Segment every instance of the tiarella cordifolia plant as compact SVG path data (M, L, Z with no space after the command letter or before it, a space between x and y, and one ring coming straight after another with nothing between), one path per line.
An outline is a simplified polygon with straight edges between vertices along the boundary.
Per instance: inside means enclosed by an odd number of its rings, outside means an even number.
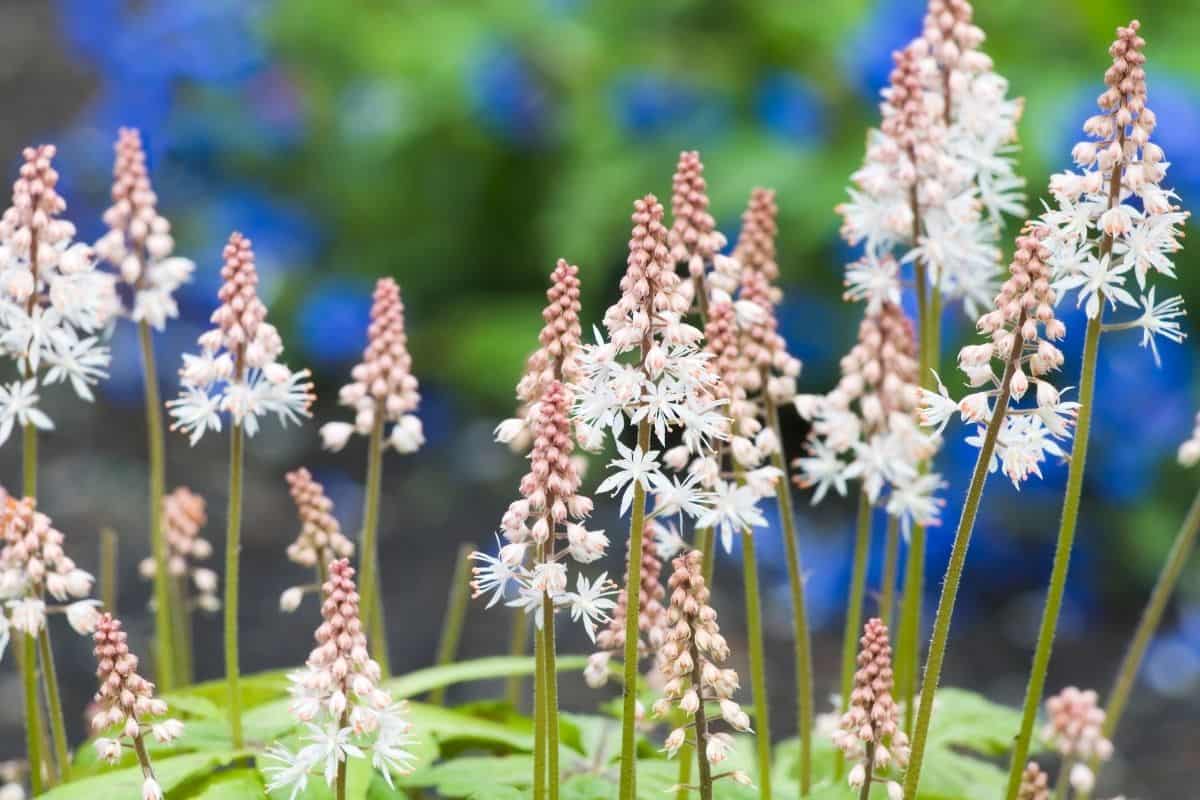
M192 626L191 613L194 608L214 614L222 605L217 593L218 577L215 571L200 564L212 556L212 544L199 534L207 522L206 500L186 487L179 487L162 499L163 534L167 551L166 566L169 579L170 623L166 628L158 628L166 642L167 651L174 661L172 675L182 684L190 683L192 675ZM139 571L145 579L157 578L157 562L153 556L139 563Z
M1176 205L1178 197L1163 185L1167 166L1162 149L1149 140L1158 120L1147 104L1144 40L1139 34L1139 21L1120 28L1109 52L1113 62L1104 75L1106 89L1098 98L1100 113L1086 120L1084 130L1092 138L1076 145L1072 154L1083 173L1063 173L1050 179L1057 206L1042 215L1043 233L1051 254L1054 285L1062 294L1077 290L1076 305L1084 305L1088 320L1081 364L1077 434L1071 458L1055 556L1009 774L1007 800L1014 799L1021 767L1026 759L1045 682L1066 585L1083 486L1100 339L1102 332L1140 327L1143 346L1150 345L1156 356L1155 335L1179 342L1184 337L1177 320L1184 312L1179 296L1157 303L1151 279L1156 273L1174 278L1173 254L1180 249L1181 227L1189 216ZM1141 305L1142 315L1124 322L1102 323L1105 306L1114 310L1122 305ZM1131 272L1142 298L1136 302L1127 287Z
M235 231L223 251L222 285L218 293L220 304L210 318L215 327L199 337L200 355L183 354L184 364L180 371L181 395L167 404L175 421L173 428L188 434L193 445L209 430L220 432L223 412L231 416L231 446L226 546L225 647L226 672L230 691L230 718L234 746L242 746L238 652L238 605L244 436L253 437L259 430L259 417L274 413L282 426L309 416L314 398L309 370L292 371L279 361L284 345L275 327L266 321L268 309L257 294L258 276L250 240Z
M582 445L588 449L600 447L611 432L619 455L610 465L611 473L596 490L621 494L621 512L631 511L629 586L639 586L648 492L671 493L671 501L656 503L694 519L707 513L703 495L692 475L683 481L665 476L658 455L668 442L668 431L679 430L687 450L700 456L711 452L712 441L728 437L728 421L722 410L723 402L712 394L718 378L708 367L709 355L696 348L702 332L682 319L691 302L679 289L681 280L671 265L662 205L651 194L636 202L626 272L621 281L621 298L605 312L604 323L610 338L582 347L579 358L582 376L574 391L576 428ZM635 791L634 730L636 707L638 592L628 596L620 798L629 800ZM722 517L738 515L737 528L755 504L753 496L726 491ZM628 422L637 426L637 440L631 448L619 440ZM722 520L709 517L705 522L717 526ZM661 449L651 449L652 434Z
M95 709L91 718L92 729L109 734L93 742L101 759L111 764L119 762L126 747L133 748L143 775L142 800L163 800L163 790L156 777L146 746L146 735L161 743L173 741L183 733L183 724L175 719L165 717L168 711L167 703L154 695L154 684L144 679L138 671L138 658L129 649L126 634L119 621L107 612L99 618L94 633L94 652L97 662L96 676L99 687L94 699Z
M692 744L699 763L699 785L695 787L703 800L711 800L714 781L727 777L746 786L750 784L750 777L739 770L712 775L711 768L726 759L733 746L733 737L728 733L710 731L710 709L736 731L750 732L750 718L732 698L739 686L737 671L722 665L729 659L729 648L717 625L717 613L708 603L710 594L702 574L703 553L693 550L672 560L673 572L667 584L671 593L667 620L670 627L660 657L660 670L665 681L662 698L655 703L654 713L663 718L676 706L694 721L674 729L667 737L664 749L672 758L687 741L689 727L693 732Z
M1058 694L1047 699L1045 705L1047 721L1042 731L1042 737L1045 743L1057 751L1062 759L1061 770L1067 774L1071 787L1082 793L1089 793L1094 785L1095 775L1089 764L1092 760L1105 761L1112 757L1113 746L1103 733L1105 713L1099 706L1097 693L1090 690L1082 691L1074 687L1067 687Z
M994 459L989 452L989 472L999 468L1018 487L1033 474L1041 478L1040 464L1049 456L1064 457L1066 453L1058 443L1068 437L1080 403L1065 401L1048 376L1061 367L1064 357L1054 342L1066 336L1066 326L1055 317L1053 308L1058 296L1049 281L1051 251L1047 245L1043 228L1029 225L1018 238L1010 275L997 296L994 309L979 317L978 330L992 340L983 344L966 346L959 353L959 364L970 388L977 389L956 403L939 379L937 391L922 391L921 422L941 432L956 413L966 423L982 427L997 415L1003 420L994 447ZM987 437L978 429L966 442L982 449ZM1020 405L1032 388L1036 406ZM1002 395L1009 405L998 403ZM994 367L1001 364L1000 375Z
M106 377L110 354L101 332L116 308L112 277L95 269L93 250L87 244L74 242L75 225L60 217L67 205L57 190L59 175L51 163L57 149L52 145L25 148L19 175L13 185L11 206L0 217L0 353L14 361L20 379L0 386L0 444L5 443L17 425L24 430L25 493L36 497L36 431L53 429L53 421L38 407L40 386L69 381L79 399L93 401L91 385Z
M372 635L372 652L386 676L390 671L382 604L379 598L378 549L379 506L381 493L383 451L389 445L401 454L415 453L425 442L422 424L416 413L420 400L418 382L412 371L412 361L408 351L404 308L398 284L392 278L380 278L376 284L362 360L351 370L351 381L339 391L339 402L355 411L355 423L335 422L322 426L321 435L325 448L340 451L354 433L368 436L368 449L362 539L359 552L364 618ZM390 432L384 433L387 422L392 424Z
M265 755L276 763L267 768L270 776L269 791L285 790L292 800L304 792L311 774L320 774L339 800L346 800L347 761L352 758L370 758L372 766L381 773L388 785L394 788L393 776L411 773L414 757L406 748L413 744L412 725L404 717L405 707L379 686L381 667L370 657L353 569L345 558L328 563L328 576L323 586L322 623L315 632L315 644L304 669L291 675L292 713L306 728L306 745L295 752L281 745L273 745Z
M333 513L333 502L326 496L323 485L315 480L307 469L303 467L285 474L286 480L301 526L296 538L287 548L288 560L314 571L315 583L293 586L285 590L280 596L280 610L291 613L297 609L306 593L319 592L327 577L327 565L333 560L352 557L355 545L341 533L340 524Z
M720 252L726 245L726 237L716 229L714 218L709 210L710 203L701 160L698 151L684 151L680 155L673 178L671 208L673 222L667 234L671 260L685 266L691 281L680 285L680 293L693 299L702 317L707 317L710 292L714 290L730 293L734 291L740 268L736 260L722 256Z
M900 725L898 709L892 694L893 688L892 654L888 629L880 619L874 617L864 625L849 705L834 736L834 743L854 765L849 773L848 782L863 800L868 799L874 781L885 783L890 800L898 800L904 794L900 784L886 776L901 773L907 764L909 755L908 740Z
M991 340L984 344L963 347L958 361L972 388L988 386L956 403L938 379L938 392L923 390L920 412L922 423L940 430L956 412L967 422L987 425L967 441L980 449L964 502L942 588L920 694L920 700L912 735L912 762L905 779L905 798L915 799L929 726L962 572L987 475L1000 466L1016 485L1038 471L1045 454L1062 455L1057 440L1069 437L1077 405L1065 402L1047 376L1063 364L1062 352L1052 343L1066 335L1065 326L1054 315L1055 294L1049 283L1048 251L1039 228L1027 224L1017 240L1009 276L995 299L994 308L980 317L976 327ZM1036 406L1025 408L1019 403L1035 383ZM1000 378L993 369L993 361L1003 365Z
M165 451L162 410L151 330L164 331L167 321L179 316L174 292L190 279L195 267L191 260L173 255L174 245L170 223L157 210L158 199L150 180L140 134L136 129L121 128L114 146L115 155L111 193L112 204L102 218L109 231L95 243L96 254L113 266L125 291L118 310L138 326L144 383L149 461L149 533L155 566L156 674L160 688L170 691L178 677L171 662L172 630L178 632L179 616L184 613L170 586L169 549L165 542L161 500L165 490Z
M82 636L91 633L99 620L98 601L89 598L94 578L65 554L63 534L53 527L50 518L36 510L36 501L28 496L19 500L9 497L0 488L0 534L3 544L0 554L0 597L5 603L5 614L0 614L0 654L9 640L9 627L17 631L21 644L20 667L24 691L27 743L34 793L41 791L43 773L53 775L52 763L56 762L59 776L65 778L70 768L64 719L51 641L46 623L49 613L64 613L71 627ZM47 697L51 738L54 746L54 761L42 753L42 726L37 684L39 663ZM54 601L67 605L47 605L47 595Z

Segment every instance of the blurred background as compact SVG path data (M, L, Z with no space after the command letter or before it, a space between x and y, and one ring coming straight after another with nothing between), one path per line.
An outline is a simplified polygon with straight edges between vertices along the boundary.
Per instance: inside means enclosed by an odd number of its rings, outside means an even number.
M362 348L373 279L392 274L403 288L428 444L419 455L386 460L382 539L384 584L396 670L430 664L457 545L488 542L524 468L521 459L490 439L493 425L513 411L513 386L535 341L546 276L558 255L582 266L586 326L600 318L623 266L631 200L651 190L666 200L679 149L701 149L718 223L733 241L749 189L764 184L779 191L784 334L805 365L802 391L828 390L862 311L839 301L842 268L854 255L838 240L835 206L859 160L893 50L920 32L921 0L846 0L807 9L791 0L473 0L338 3L327 0L5 0L0 3L0 91L6 99L0 146L10 176L26 143L57 142L68 214L88 241L100 236L117 127L141 128L162 210L175 224L179 253L197 260L197 278L181 292L182 317L156 340L165 393L172 396L181 351L191 350L215 302L220 247L235 228L253 239L272 317L284 335L290 365L310 365L318 377L318 420L344 418L334 399ZM1084 510L1048 690L1072 683L1106 691L1164 554L1198 483L1172 460L1194 420L1196 341L1164 346L1161 368L1130 334L1104 340ZM1062 169L1098 94L1114 27L1139 16L1147 42L1150 97L1174 186L1185 201L1200 197L1200 14L1190 0L980 0L976 14L998 69L1027 100L1019 157L1035 209L1050 172ZM149 656L148 590L136 565L148 553L142 389L134 329L124 323L114 332L112 377L90 408L59 392L45 397L58 431L44 438L42 506L68 535L68 549L86 569L96 567L97 530L107 524L121 532L120 606L139 650ZM963 583L945 680L1019 704L1051 560L1066 467L1054 463L1019 494L1002 478L990 482ZM283 432L273 425L251 442L244 538L243 669L299 664L309 648L314 601L289 618L277 611L278 591L309 577L283 555L297 528L282 473L303 463L325 484L348 532L360 523L365 449L360 441L334 457L319 451L315 424ZM1191 793L1200 735L1200 571L1194 563L1148 658L1104 783L1129 795L1152 799ZM836 501L812 508L800 497L802 546L817 638L818 697L833 690L851 547L852 508ZM168 486L186 484L207 496L218 565L223 537L227 442L213 435L194 448L174 435L168 441ZM776 735L792 732L788 603L778 536L765 533L760 556L772 593L769 649ZM974 451L958 430L938 462L950 483L944 526L930 534L927 610L932 613ZM58 646L68 708L81 711L92 691L89 643L63 633ZM461 654L474 657L504 651L509 621L503 611L473 608ZM9 666L0 671L0 758L19 754L19 681ZM726 618L738 619L741 593L736 554L720 561L716 600ZM198 671L203 679L221 672L218 619L198 620ZM1200 301L1199 250L1179 257L1179 289L1194 309ZM1063 309L1069 328L1066 384L1074 384L1082 338L1081 315ZM615 535L609 569L621 571L624 527L602 503L599 524ZM18 485L19 447L11 441L0 460L0 483ZM566 703L584 709L597 701L576 676L565 676ZM951 311L945 321L951 346L970 334L970 323ZM561 651L587 652L583 632L571 628ZM805 434L794 414L786 423L793 453Z

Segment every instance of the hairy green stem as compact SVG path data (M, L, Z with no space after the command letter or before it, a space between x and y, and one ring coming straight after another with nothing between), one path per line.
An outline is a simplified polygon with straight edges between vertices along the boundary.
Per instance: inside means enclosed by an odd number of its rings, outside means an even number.
M38 435L36 427L31 424L26 424L23 428L23 441L22 445L23 465L23 491L25 497L37 498L38 461Z
M1007 799L1015 800L1028 753L1038 710L1040 706L1057 626L1065 591L1070 559L1076 530L1087 456L1095 383L1097 358L1102 321L1100 313L1089 321L1085 337L1074 445L1070 459L1065 497L1050 581L1027 687L1020 728L1015 742L1010 766Z
M549 594L544 593L542 606L544 637L544 651L545 693L544 702L546 725L545 745L547 754L548 786L548 800L558 800L560 779L559 758L559 714L558 703L554 608L553 601Z
M41 671L46 693L48 716L55 757L61 782L66 783L69 779L70 762L65 723L53 651L47 626L43 626L38 637L38 645L42 667Z
M678 751L677 756L679 762L675 794L676 800L688 800L692 790L690 786L691 781L693 760L695 753L695 749L690 741L685 741Z
M545 637L542 628L535 631L535 661L534 716L535 740L533 767L534 771L533 782L533 800L546 800L546 760L547 716L545 698L546 691L545 650Z
M808 618L805 585L786 459L782 448L783 436L777 406L768 393L764 393L767 424L773 431L781 447L771 457L772 464L782 473L776 487L776 491L781 521L792 611L798 736L800 743L799 777L800 797L809 795L812 778L812 755L811 738L813 711L813 688L811 638Z
M707 586L712 587L715 567L715 537L712 528L701 528L696 533L696 548L702 552L702 575Z
M32 791L35 796L41 793L45 787L44 776L46 772L42 748L43 742L42 715L38 692L37 675L37 642L35 637L20 632L16 634L22 643L19 653L19 665L23 687L27 757L29 761Z
M509 656L525 656L528 650L529 641L529 621L523 610L517 609L512 618L512 628L510 633ZM523 680L520 676L510 676L506 679L505 692L505 697L508 703L514 708L519 708L521 704L521 696Z
M118 580L118 537L116 531L109 527L105 527L100 530L100 587L101 601L105 609L111 613L117 616Z
M1001 381L970 483L955 535L936 614L933 633L926 661L920 696L920 703L913 730L910 759L904 785L904 800L916 800L920 775L933 707L935 693L939 682L958 590L973 529L1000 429L1007 414L1013 375L1025 348L1019 331L1026 317L1022 312L1014 328L1014 340Z
M165 492L165 452L162 407L158 383L151 328L147 322L143 321L138 324L144 387L145 412L149 465L149 537L155 569L153 584L155 612L155 668L156 684L161 691L168 692L176 687L175 661L172 650L176 636L172 634L174 618L166 541L162 523L162 509Z
M745 532L742 537L743 553L743 568L749 656L755 720L758 734L755 738L757 754L759 792L762 800L771 800L771 748L768 711L769 707L766 679L766 658L755 542L753 533Z
M378 534L382 471L384 408L378 407L375 412L374 422L369 438L363 520L363 529L359 555L360 569L360 603L370 636L371 655L378 663L385 678L390 675L387 651L386 634L382 624L382 604L379 599L378 558Z
M865 594L866 575L869 555L872 514L872 504L866 492L860 490L857 518L857 529L850 586L847 603L843 636L840 691L840 703L842 714L847 710L853 685L858 644L862 628L862 612ZM840 779L844 773L845 759L840 749L835 757L835 778Z
M471 543L463 543L458 548L445 617L444 616L435 664L440 666L452 663L457 654L467 614L469 600L470 558L474 548ZM433 690L430 695L430 702L435 705L444 705L446 689L444 686Z
M229 714L231 725L231 736L234 749L240 749L244 745L241 715L240 676L238 642L239 584L243 482L244 434L241 425L235 422L232 426L231 437L228 509L227 515L224 620L224 637L226 676L229 692Z
M625 632L622 737L619 791L619 800L636 800L636 715L638 676L638 659L641 571L644 547L643 542L646 511L645 491L640 482L635 484L631 515L627 588L626 628ZM648 420L644 419L639 423L637 440L639 449L644 453L649 449L650 429Z
M895 597L895 586L899 546L899 518L889 514L886 532L884 558L879 598L879 616L887 627L891 629Z
M920 631L923 613L924 577L927 531L923 525L914 525L910 534L904 575L895 663L895 681L898 697L905 707L905 729L911 738L915 717L915 697L916 679L920 666Z
M713 779L711 773L711 766L707 757L707 738L708 732L705 705L702 698L694 715L695 721L696 753L699 771L699 791L701 800L713 800ZM691 654L693 666L692 677L692 685L700 695L702 684L702 662L698 646L695 641L695 636L691 636ZM767 737L765 729L760 725L760 736Z

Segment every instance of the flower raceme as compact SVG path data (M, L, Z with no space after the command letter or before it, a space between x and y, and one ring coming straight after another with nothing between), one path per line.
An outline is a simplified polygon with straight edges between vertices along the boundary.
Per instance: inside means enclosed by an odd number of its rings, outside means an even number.
M1089 765L1090 760L1106 761L1113 756L1113 744L1101 733L1106 714L1099 706L1096 691L1082 691L1070 685L1045 701L1047 721L1042 731L1042 739L1063 757L1063 768L1069 770L1068 778L1073 788L1082 793L1091 792L1095 777Z
M864 256L847 270L848 297L875 302L899 299L899 264L918 260L928 271L928 280L949 300L959 300L973 316L991 300L1000 255L997 240L1005 215L1023 214L1023 180L1015 174L1012 154L1023 102L1007 99L1008 82L993 71L991 60L978 49L985 35L972 21L972 6L961 0L935 0L929 4L923 34L894 56L896 64L880 105L882 125L869 133L864 165L853 175L848 200L837 207L843 219L842 235L850 245L864 244Z
M203 611L214 612L220 609L220 601L217 592L218 577L216 572L199 564L212 556L212 543L199 535L207 521L205 498L185 487L179 487L163 498L163 525L168 550L167 569L172 579L186 579L196 592L194 604ZM143 578L152 579L157 571L154 558L148 557L139 563L139 571Z
M520 481L521 499L512 502L499 524L506 541L495 556L476 551L471 557L481 565L473 568L474 597L492 593L489 608L504 599L508 590L515 587L517 596L507 605L525 609L539 627L544 623L540 611L543 596L548 594L555 609L569 608L573 620L581 620L590 638L595 639L597 624L609 622L608 610L614 608L615 587L604 572L591 582L582 572L577 575L574 592L568 590L567 558L584 565L603 557L610 542L602 530L588 530L584 524L592 510L592 500L578 493L580 476L572 456L573 445L569 415L569 392L561 382L551 382L536 405L536 418L532 423L533 446L529 455L530 470Z
M183 731L183 724L176 719L164 718L168 710L166 702L154 696L154 684L143 678L138 671L138 658L129 650L126 633L118 620L108 613L104 613L97 622L94 634L94 654L98 664L96 674L99 688L94 698L95 711L90 719L94 731L112 733L93 741L100 759L114 765L120 760L124 747L131 746L136 752L143 774L143 800L162 800L163 792L156 778L144 744L145 737L150 734L158 743L167 743L179 737Z
M61 218L67 203L57 191L59 176L52 164L56 149L52 145L25 148L19 175L13 185L12 204L0 217L0 353L15 362L20 379L0 385L0 445L8 439L15 426L30 426L43 430L53 429L53 422L39 407L39 386L69 382L79 399L93 401L91 386L106 377L111 355L101 333L118 306L112 276L95 269L94 254L89 245L74 242L75 225Z
M977 328L991 341L961 348L958 363L970 387L977 390L954 402L939 377L937 391L923 390L920 413L922 423L941 432L955 414L980 429L966 441L979 448L983 441L982 429L994 413L993 401L1000 393L1002 380L994 367L1012 362L1011 394L989 471L999 468L1018 486L1031 475L1041 476L1040 465L1047 456L1063 457L1065 453L1059 443L1070 436L1078 403L1063 400L1048 375L1063 364L1063 354L1054 343L1066 335L1065 325L1053 315L1057 295L1050 282L1051 248L1047 245L1045 228L1029 223L1018 238L1009 276L996 297L994 308L979 318ZM1031 407L1020 402L1032 391L1037 403Z
M857 791L873 780L879 780L891 767L902 773L910 757L908 740L900 725L898 707L892 695L893 678L889 632L881 620L875 617L864 624L850 704L833 736L834 744L855 764L848 776L849 785ZM887 780L888 798L902 796L902 789L896 781Z
M673 560L673 572L668 582L670 602L667 612L668 631L659 660L661 676L665 681L663 695L654 705L655 716L666 717L674 706L696 719L696 738L703 746L702 758L709 764L716 764L726 759L733 745L733 737L727 732L710 732L703 709L712 703L719 710L717 715L736 731L750 732L750 718L732 698L739 687L739 679L735 670L722 666L730 656L729 647L717 624L717 614L708 602L710 594L702 575L702 553L693 550ZM664 749L672 758L687 740L687 726L676 728L668 735ZM730 777L742 784L750 780L743 773L728 773Z
M368 341L361 361L351 372L352 380L339 391L339 403L355 411L354 423L332 422L321 427L321 435L325 448L335 451L341 450L353 434L370 435L375 425L389 422L393 425L385 441L402 454L413 453L420 449L425 440L421 422L415 413L420 401L417 378L412 374L412 360L407 348L404 309L399 287L392 278L380 278L376 284L367 336Z
M928 525L937 523L941 503L933 494L943 484L937 473L921 473L918 466L936 450L937 438L920 430L916 414L921 392L918 386L917 344L912 324L898 305L886 300L866 307L857 343L841 361L842 376L837 386L826 395L800 395L794 401L799 414L813 423L807 455L796 459L796 482L803 488L814 488L813 503L820 502L830 488L844 496L849 481L858 480L871 503L878 502L887 489L886 505L889 513L899 518L907 530L913 524Z
M536 414L536 404L548 386L556 380L570 384L581 377L576 358L582 335L579 319L581 309L579 267L570 264L564 259L559 259L550 276L550 285L546 293L547 303L542 312L543 326L539 334L539 347L527 360L525 371L516 388L516 394L520 405L516 417L504 420L495 430L496 439L519 451L526 450L531 442L529 427Z
M251 437L258 432L260 417L274 413L282 425L310 416L310 407L314 399L309 370L292 371L278 360L283 350L283 342L274 326L267 322L267 309L257 294L258 277L250 240L235 231L224 248L221 275L224 282L218 293L220 304L210 317L215 327L199 337L200 355L184 354L184 366L180 369L181 389L179 397L167 404L174 421L172 428L189 435L193 446L208 430L221 431L224 412Z
M122 311L135 322L144 322L162 332L168 320L179 316L174 294L179 287L190 280L195 268L191 260L173 255L174 245L170 222L157 211L157 197L152 186L140 135L136 129L121 128L115 146L114 180L111 192L112 204L104 213L104 221L110 230L95 245L96 254L115 267L119 277L132 291L132 306Z
M89 598L94 580L92 575L79 568L64 550L64 535L52 525L50 518L36 510L36 502L31 498L14 499L0 490L0 597L5 603L5 613L0 615L0 655L8 641L10 627L25 635L36 637L43 631L49 613L63 613L74 630L82 636L92 633L100 616L97 601ZM47 606L47 593L53 601L68 604L63 606Z
M411 725L404 717L405 704L393 702L390 694L379 687L380 667L369 655L352 568L346 559L329 562L327 579L323 586L322 622L315 632L316 644L303 669L291 675L292 714L307 727L306 744L295 753L276 743L264 753L273 763L265 769L269 778L268 791L285 791L292 800L304 792L311 774L319 774L331 788L350 758L368 758L394 790L393 776L410 774L414 757L406 748L412 744Z
M301 526L296 538L287 548L288 558L294 563L313 570L317 578L317 584L289 587L280 596L280 609L287 613L296 610L306 593L320 590L327 572L327 565L335 559L348 558L354 553L354 545L341 531L340 524L333 513L333 503L327 496L322 485L314 479L309 471L302 467L285 475Z
M1098 97L1099 113L1087 119L1083 128L1089 138L1077 144L1071 153L1081 172L1069 171L1052 176L1050 187L1055 203L1041 217L1051 258L1053 286L1063 296L1075 291L1077 305L1084 306L1088 318L1098 318L1106 305L1113 311L1125 306L1138 310L1139 316L1106 324L1105 330L1141 329L1143 347L1149 347L1158 362L1157 336L1179 344L1185 336L1178 319L1186 314L1181 296L1158 301L1154 281L1159 277L1176 278L1172 255L1179 250L1188 212L1179 209L1177 193L1163 186L1168 166L1163 150L1150 139L1158 120L1147 104L1144 40L1138 33L1140 25L1136 20L1120 30L1110 50L1113 61L1105 76L1106 90Z

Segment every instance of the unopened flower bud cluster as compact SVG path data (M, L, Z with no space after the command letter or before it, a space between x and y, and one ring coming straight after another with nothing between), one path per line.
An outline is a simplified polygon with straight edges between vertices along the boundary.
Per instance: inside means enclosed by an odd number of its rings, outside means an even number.
M178 487L163 499L163 525L167 547L167 571L172 578L186 580L195 592L192 602L201 610L212 612L219 610L221 602L217 594L218 577L216 572L199 564L212 556L212 544L199 534L207 522L205 498L185 487ZM143 578L152 579L156 571L156 564L153 558L145 558L138 567Z
M295 540L287 546L287 556L292 562L313 570L318 579L317 585L289 587L280 596L280 610L289 613L296 610L307 592L320 588L326 574L327 564L336 559L348 558L354 553L354 545L341 531L340 524L333 512L333 504L326 494L322 485L314 479L309 471L302 467L285 475L300 524L300 529Z

